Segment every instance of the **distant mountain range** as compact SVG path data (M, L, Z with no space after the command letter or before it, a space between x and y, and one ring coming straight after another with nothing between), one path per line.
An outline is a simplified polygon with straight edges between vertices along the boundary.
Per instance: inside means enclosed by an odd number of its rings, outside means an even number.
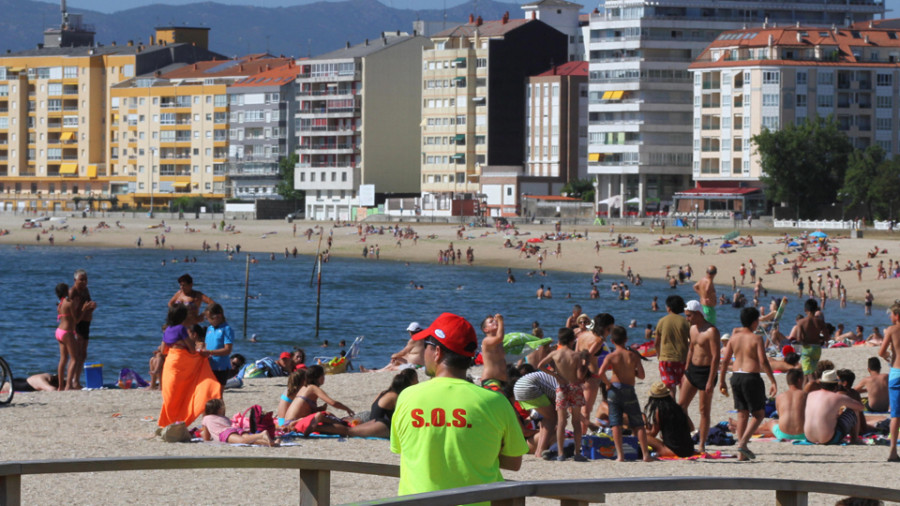
M177 6L156 4L107 14L70 7L68 12L83 15L83 23L94 26L96 43L107 45L114 41L121 45L130 40L147 43L156 26L202 26L210 28L210 50L229 56L268 51L273 54L298 57L313 56L343 47L348 41L352 44L380 36L383 31L411 31L414 20L445 22L448 28L466 22L475 4L478 12L485 20L498 19L508 10L512 18L524 17L520 5L486 0L469 2L442 10L422 10L394 9L374 0L348 0L337 2L321 2L282 8L266 8L230 5L208 2ZM43 41L43 29L60 25L59 5L29 0L0 0L0 52L30 49Z

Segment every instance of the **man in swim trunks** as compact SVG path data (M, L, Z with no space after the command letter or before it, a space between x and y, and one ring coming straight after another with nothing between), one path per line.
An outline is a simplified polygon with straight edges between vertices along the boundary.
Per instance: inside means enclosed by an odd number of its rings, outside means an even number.
M807 397L811 388L815 383L808 384L805 389L803 385L803 372L799 369L790 369L786 374L786 381L788 385L788 390L779 394L775 399L778 416L778 420L768 420L760 426L759 433L765 436L769 435L768 430L772 436L778 439L792 441L796 440L805 441L805 436L803 432L805 419L805 410Z
M801 364L805 377L805 383L808 383L814 379L813 374L820 358L822 345L824 341L823 332L825 329L823 318L818 313L818 304L815 299L809 298L804 305L805 317L801 319L797 322L797 336L801 345Z
M583 390L583 383L590 372L587 366L588 354L575 351L575 334L570 328L560 328L558 335L559 346L541 361L538 365L538 370L545 370L557 378L558 385L555 393L556 399L555 403L557 419L556 434L558 443L565 441L565 432L569 410L572 414L572 425L575 445L574 460L580 462L588 460L581 454L582 418L581 407L585 405L585 398ZM561 461L565 460L564 452L559 452L556 460Z
M838 391L838 376L835 370L824 371L821 379L817 381L822 389L810 393L807 398L805 414L804 432L808 441L818 444L840 444L846 435L850 435L852 444L858 442L858 413L865 409L861 403Z
M389 363L381 369L367 369L360 365L360 372L396 371L408 368L419 368L424 366L424 342L411 339L413 335L423 329L418 322L411 322L406 329L410 337L405 347L399 351L391 355L391 359Z
M82 389L81 384L79 383L87 353L88 344L90 336L90 329L93 313L98 305L92 299L88 287L88 277L86 271L82 269L77 269L74 274L74 281L69 293L74 311L76 345L78 353L73 359L75 360L75 378L70 389Z
M889 310L892 325L885 330L883 342L879 350L879 356L891 363L888 385L889 401L891 413L890 430L890 445L889 462L900 462L900 456L898 456L897 447L898 432L900 432L900 303L895 302Z
M708 268L704 277L694 284L693 289L698 295L704 316L705 320L710 324L716 326L716 309L717 299L716 290L714 284L714 278L717 273L717 267L711 264Z
M482 342L482 349L483 369L481 383L483 387L496 391L502 391L508 379L506 369L505 352L503 348L504 326L503 316L499 313L485 318L481 324L481 329L486 334Z
M687 367L680 397L679 404L686 412L696 393L700 391L699 404L700 417L699 434L699 452L704 454L706 441L710 425L711 400L715 391L720 354L720 335L718 329L705 320L700 301L693 300L688 302L684 312L690 325L690 340L687 358Z
M659 370L661 379L676 399L676 389L681 383L684 373L690 338L690 324L682 315L685 305L683 298L677 295L670 295L666 300L667 315L661 318L656 325L656 333L655 346L659 362Z
M747 448L748 442L764 418L766 397L765 385L760 375L761 371L766 373L770 383L769 396L775 396L777 392L777 385L767 358L762 337L754 333L759 324L759 311L753 307L742 308L740 315L742 327L734 329L722 356L720 373L723 380L720 384L720 390L723 395L728 395L728 388L724 379L733 355L734 361L732 367L734 371L730 380L734 396L734 405L738 413L737 427L735 433L738 438L739 460L755 459L755 454Z

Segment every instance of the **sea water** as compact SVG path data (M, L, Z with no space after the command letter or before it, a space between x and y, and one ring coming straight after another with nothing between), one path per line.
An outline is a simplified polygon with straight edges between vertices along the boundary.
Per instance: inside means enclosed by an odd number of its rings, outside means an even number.
M690 282L672 289L665 282L646 279L641 287L630 286L632 300L619 300L610 283L625 280L624 273L605 273L599 283L600 299L589 300L592 274L548 271L545 276L514 268L517 283L508 283L505 269L463 265L409 264L396 261L333 257L323 266L319 333L316 337L316 286L312 256L270 259L268 254L254 254L259 263L250 264L247 321L244 325L246 253L242 253L229 260L225 252L173 251L158 249L103 249L32 247L21 250L0 246L2 295L0 301L0 353L9 363L16 377L56 370L60 350L54 336L57 301L53 287L62 281L71 285L75 269L87 270L91 295L98 305L92 324L88 361L103 364L107 383L124 366L146 375L150 356L160 342L169 299L178 289L177 278L186 272L194 278L194 287L221 304L237 338L233 350L252 360L303 347L308 358L337 356L341 339L351 344L356 336L364 336L356 366L379 367L387 364L390 354L402 348L408 339L405 329L412 320L426 326L443 311L463 315L477 327L488 314L503 313L507 332L530 331L535 320L540 323L548 337L555 337L576 303L590 316L607 311L624 327L634 318L638 327L628 329L630 342L644 342L644 327L665 315L665 297L679 293L686 301L696 297ZM868 334L872 325L882 327L891 324L882 310L866 318L861 304L851 303L842 310L832 299L825 310L828 322L843 322L849 331L861 323ZM724 333L739 325L738 310L725 305L718 308L718 327ZM804 300L792 293L781 330L787 334ZM539 300L534 295L540 284L552 288L554 298ZM658 296L660 312L650 311L652 296ZM730 293L730 286L719 285L719 293ZM259 342L248 342L254 334ZM329 347L319 346L327 339Z

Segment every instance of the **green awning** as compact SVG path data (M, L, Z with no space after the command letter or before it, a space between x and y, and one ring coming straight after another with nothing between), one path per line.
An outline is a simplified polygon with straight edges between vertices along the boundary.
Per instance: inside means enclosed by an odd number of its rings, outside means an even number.
M459 57L454 60L455 63L465 63L467 62L467 58L465 57Z
M449 158L456 160L464 160L465 158L465 154L461 153L457 153L453 155Z
M466 77L464 76L459 76L454 78L455 81L465 81L466 79Z
M465 141L466 137L466 135L464 134L457 134L455 135L455 139L457 142L461 141Z

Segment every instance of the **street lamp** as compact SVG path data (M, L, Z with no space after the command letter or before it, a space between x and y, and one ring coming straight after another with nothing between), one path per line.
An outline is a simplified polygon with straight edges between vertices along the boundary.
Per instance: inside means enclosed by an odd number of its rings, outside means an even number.
M599 183L595 176L595 180L591 183L594 189L594 201L595 221L599 214Z
M696 202L694 205L695 213L694 227L696 231L697 230L699 229L699 206Z

